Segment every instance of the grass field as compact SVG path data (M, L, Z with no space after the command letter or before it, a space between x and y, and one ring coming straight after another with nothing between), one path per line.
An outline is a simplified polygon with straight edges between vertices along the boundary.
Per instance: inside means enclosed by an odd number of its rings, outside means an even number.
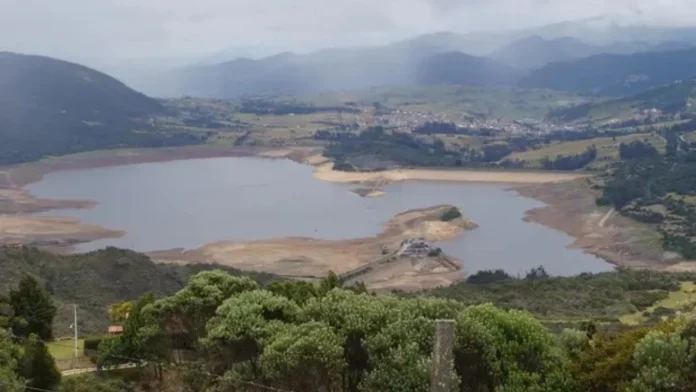
M52 342L47 345L50 353L57 360L65 359L69 359L74 357L74 344L73 340L60 340ZM84 346L84 339L78 339L78 355L82 357Z
M528 167L540 167L542 159L546 157L553 158L559 155L573 155L582 153L589 147L593 145L597 147L597 158L593 164L603 164L617 160L619 157L619 143L629 143L636 140L647 141L661 151L665 149L665 141L660 137L645 133L641 134L633 134L614 138L606 137L552 144L542 148L518 153L512 154L507 158L523 160L527 162Z
M379 102L389 107L426 112L438 112L445 113L453 119L459 118L462 114L480 114L492 118L498 118L512 120L519 120L527 118L541 119L554 107L575 105L588 100L576 95L546 90L506 88L485 88L451 85L439 85L423 87L379 87L361 91L319 94L306 98L317 103L331 103L358 102L364 105L370 105L374 102Z
M687 302L696 299L696 284L693 282L682 282L681 285L680 290L675 292L671 292L667 298L657 302L643 312L637 312L633 314L625 315L620 317L621 322L628 325L638 325L646 321L648 319L642 314L645 312L651 313L659 308L663 308L675 310L681 308L679 307Z

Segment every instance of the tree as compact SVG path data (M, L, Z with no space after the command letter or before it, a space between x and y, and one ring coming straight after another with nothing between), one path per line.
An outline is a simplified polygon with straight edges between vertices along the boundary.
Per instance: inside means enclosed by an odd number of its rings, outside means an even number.
M122 322L127 319L130 313L132 312L133 304L131 301L121 301L117 303L110 306L108 311L109 317L112 322L118 323Z
M156 338L162 341L162 336L155 336L156 332L172 337L176 336L181 340L178 344L195 347L206 334L206 324L215 314L217 309L227 299L237 294L259 289L258 283L247 277L234 277L220 270L202 272L192 277L186 287L181 290L174 295L157 301L146 309L148 319L159 324L158 326L151 326L149 333L151 338Z
M13 343L9 333L3 329L0 328L0 390L4 392L25 392L24 382L25 381L18 376L18 363L21 356L21 352L20 347Z
M265 377L271 380L273 384L286 389L300 391L337 390L340 386L341 374L345 366L343 356L342 339L330 328L326 324L318 322L311 322L298 325L284 325L266 342L259 361Z
M17 290L10 290L10 303L14 311L13 333L21 337L28 337L32 334L36 334L42 340L46 341L53 339L53 320L56 314L57 310L48 292L41 288L37 280L29 275L24 275L21 279Z
M258 365L258 357L263 349L263 345L283 324L296 322L299 316L300 309L294 302L284 297L278 296L264 290L257 290L240 294L225 301L219 308L215 315L207 324L207 336L202 340L211 355L210 361L214 368L226 369L235 364L244 363L251 376L257 377L261 374Z
M318 296L317 287L313 284L309 282L299 281L274 281L267 286L267 290L275 294L289 299L300 305L305 305L309 300Z
M152 347L144 344L140 329L146 325L147 316L143 314L143 309L147 306L155 302L155 298L153 294L146 294L133 304L129 317L125 320L123 333L116 338L103 340L99 347L99 358L97 363L101 367L126 362L132 362L135 360L148 360L151 353Z
M19 370L19 374L27 380L28 385L34 388L47 389L53 389L60 383L61 375L56 366L54 358L50 354L46 345L38 339L36 335L31 335L23 347L23 354L20 361Z
M319 285L318 292L323 295L329 292L335 288L339 288L342 287L343 283L335 272L330 271L327 277L322 280Z
M689 341L683 338L680 333L666 333L659 330L648 334L637 344L634 350L633 359L634 366L638 369L638 374L631 384L634 392L667 392L684 390L685 373L691 371L689 364L693 362L694 354L689 352Z
M556 347L554 338L541 323L526 312L512 310L507 312L488 304L470 307L461 312L456 319L455 367L462 381L462 390L470 390L491 392L496 391L545 391L552 392L570 389L570 381L567 375L565 359Z
M10 327L14 316L14 310L8 298L0 293L0 328L6 328Z

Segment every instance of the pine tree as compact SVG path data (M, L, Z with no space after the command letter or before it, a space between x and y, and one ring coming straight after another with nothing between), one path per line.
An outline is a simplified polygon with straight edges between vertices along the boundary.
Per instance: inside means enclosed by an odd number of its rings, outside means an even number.
M28 386L41 389L53 389L60 383L61 375L56 366L54 358L50 354L46 345L38 339L36 335L31 335L30 339L25 343L22 357L20 363L20 375L27 380Z
M14 316L12 325L13 333L21 337L28 337L32 334L36 334L40 339L45 341L53 338L52 324L57 310L48 292L41 288L37 280L28 275L24 275L21 280L17 290L10 290L10 304L14 311Z

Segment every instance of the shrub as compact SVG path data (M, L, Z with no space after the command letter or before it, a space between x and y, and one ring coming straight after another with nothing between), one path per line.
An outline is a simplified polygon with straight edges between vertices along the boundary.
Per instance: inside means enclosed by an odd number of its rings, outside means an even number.
M458 208L454 207L450 207L441 215L440 219L445 222L454 220L455 219L462 217L462 215Z

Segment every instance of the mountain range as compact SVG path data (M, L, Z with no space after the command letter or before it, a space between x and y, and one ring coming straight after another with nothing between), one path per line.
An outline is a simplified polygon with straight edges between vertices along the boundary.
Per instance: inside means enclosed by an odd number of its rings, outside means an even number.
M516 40L490 53L488 57L497 62L521 69L528 70L539 68L551 63L570 61L601 54L630 54L642 52L655 52L681 50L695 47L688 42L676 41L662 41L655 44L647 41L618 41L606 44L594 44L571 37L564 37L547 39L536 35Z
M685 50L637 53L627 55L605 54L597 55L572 61L552 63L531 72L520 81L519 86L525 88L542 88L603 96L622 96L634 94L649 88L696 76L696 49Z
M302 94L340 90L357 90L381 86L399 86L441 84L466 84L480 86L514 86L557 89L583 93L608 94L633 93L636 89L611 87L606 79L599 80L601 87L592 86L583 81L573 84L574 72L565 72L566 68L573 70L587 66L596 72L607 63L610 68L617 61L615 68L630 70L632 61L649 62L652 57L658 63L671 56L668 52L687 51L695 46L696 41L646 41L632 40L603 43L590 43L571 37L545 38L539 35L527 36L501 46L485 55L474 55L467 52L471 45L472 36L452 33L434 33L386 45L361 48L333 48L305 54L283 53L259 59L243 58L216 64L198 65L146 77L147 83L134 82L137 86L154 96L176 96L185 95L224 98L253 95ZM657 75L653 84L651 75L642 83L634 82L629 78L628 83L639 89L674 81ZM490 42L495 42L495 37L487 37Z

